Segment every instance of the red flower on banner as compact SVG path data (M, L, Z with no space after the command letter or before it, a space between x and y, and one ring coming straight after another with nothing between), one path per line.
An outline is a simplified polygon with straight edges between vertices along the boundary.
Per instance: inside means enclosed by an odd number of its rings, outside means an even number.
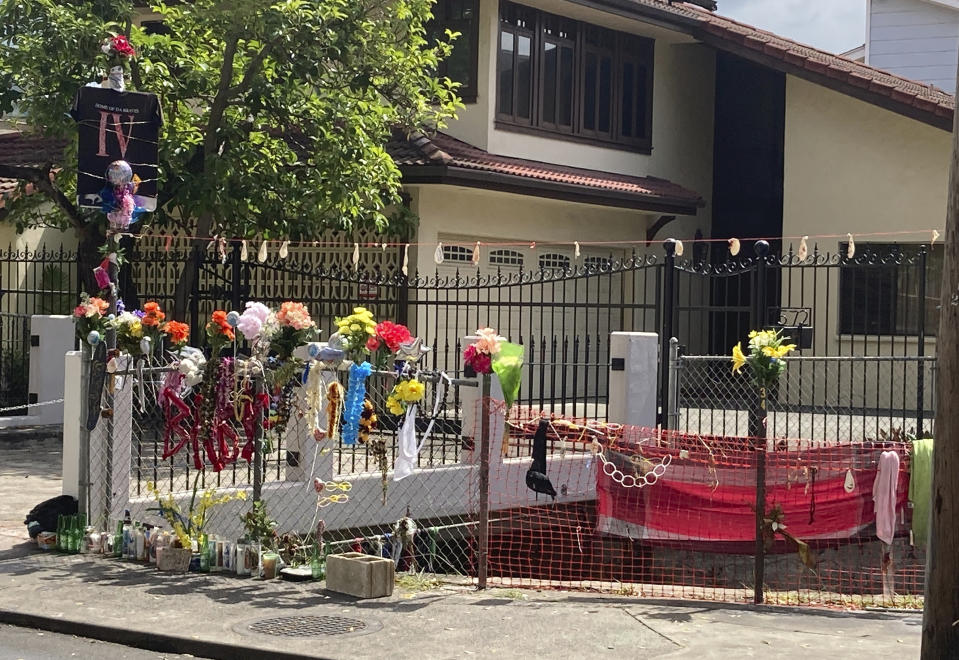
M130 58L135 57L136 54L134 49L125 35L117 35L111 39L110 46L117 55Z

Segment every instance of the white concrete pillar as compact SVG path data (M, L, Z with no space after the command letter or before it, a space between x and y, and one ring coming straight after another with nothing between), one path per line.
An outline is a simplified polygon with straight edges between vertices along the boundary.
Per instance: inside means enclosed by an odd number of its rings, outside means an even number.
M85 419L86 411L83 378L83 368L84 362L81 351L68 351L63 358L63 379L62 388L64 399L63 416L62 483L62 494L78 498L80 489L80 480L84 472L81 465L81 433Z
M29 403L53 401L64 397L64 389L65 383L60 370L63 365L64 355L74 347L75 328L72 317L63 315L32 315L31 320L31 337L29 377ZM31 424L58 424L64 421L64 408L62 404L56 404L29 408L28 415Z
M652 428L656 427L657 397L657 369L659 345L659 339L657 333L625 332L612 332L610 340L610 351L611 361L609 375L608 421L625 424Z
M459 387L462 412L462 437L472 439L474 448L478 448L480 443L480 420L482 412L482 376L476 375L477 387ZM490 428L491 432L490 451L490 463L502 462L502 447L505 424L505 411L496 405L490 412ZM490 398L497 402L503 402L504 396L498 378L491 374ZM479 451L467 452L463 451L461 455L461 463L479 463ZM478 340L477 335L468 335L462 339L462 345L464 349Z

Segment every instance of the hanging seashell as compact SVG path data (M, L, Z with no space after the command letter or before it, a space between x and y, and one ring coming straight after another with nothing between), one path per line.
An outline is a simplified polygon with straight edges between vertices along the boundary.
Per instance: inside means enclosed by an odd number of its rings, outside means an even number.
M352 262L355 270L357 268L360 260L360 253L359 244L356 242L354 242L354 248L352 258Z
M936 229L932 230L931 245L935 243L938 239L940 237L940 233Z
M387 248L388 244L385 242L384 241L381 245L381 248L383 252L385 252Z
M439 242L434 252L434 262L438 265L442 264L444 261L443 243Z
M474 247L472 254L471 260L474 267L478 267L480 260L480 243L481 242L477 241Z
M853 234L849 233L848 235L847 258L851 259L854 257L856 249Z
M808 236L804 235L801 239L797 254L799 261L806 261L808 254L808 248L807 244Z
M173 236L171 235L167 235L164 244L164 250L165 252L169 252L171 248Z
M531 250L535 250L536 248L536 242L534 241L530 243L529 249Z
M732 256L737 256L740 252L741 246L740 241L737 237L728 239L729 251Z
M675 240L675 256L682 256L684 252L684 248L682 240Z
M267 259L268 254L267 249L267 241L263 240L258 251L257 259L259 263L264 263Z
M248 242L244 239L241 243L241 248L240 255L241 261L247 261L249 256L248 249Z
M406 276L408 276L409 251L409 245L407 242L404 247L402 266L402 273Z
M289 252L289 240L284 240L281 244L279 251L279 257L282 259L287 259Z
M575 243L574 241L574 259L578 260L581 254L580 244L577 240Z

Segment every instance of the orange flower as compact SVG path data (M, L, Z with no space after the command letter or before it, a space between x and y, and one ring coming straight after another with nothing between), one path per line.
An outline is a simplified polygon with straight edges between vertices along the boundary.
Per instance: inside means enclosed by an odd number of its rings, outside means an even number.
M213 312L211 319L211 324L215 324L219 329L219 330L228 340L233 341L235 337L233 330L227 321L227 312L222 310L217 310Z
M146 303L143 307L144 316L141 321L144 326L159 326L161 322L165 319L165 313L160 308L159 304L151 301Z
M173 344L176 345L184 344L188 340L190 329L188 324L172 320L165 323L161 328L164 333L167 334Z

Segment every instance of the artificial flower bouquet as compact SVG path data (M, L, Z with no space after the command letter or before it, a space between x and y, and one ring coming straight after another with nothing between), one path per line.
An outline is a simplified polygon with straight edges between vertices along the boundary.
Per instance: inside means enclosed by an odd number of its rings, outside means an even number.
M423 399L425 392L425 384L412 377L407 377L400 380L396 383L386 399L386 406L391 415L400 415L405 414L410 405L418 403Z
M493 359L501 351L501 340L495 330L487 327L478 329L476 333L478 340L466 347L463 354L465 367L477 374L493 374Z
M771 386L786 369L785 356L796 349L796 344L788 344L789 337L783 336L779 330L754 330L749 333L748 355L743 352L740 341L732 348L732 371L737 374L744 366L748 366L753 382L762 389Z
M280 308L275 315L275 329L270 338L270 348L280 360L289 360L292 356L295 349L315 340L317 333L316 326L304 304L297 302L288 301L281 304Z
M413 336L406 326L388 321L382 321L374 327L375 334L367 340L366 347L370 354L370 360L378 369L386 368L397 353L402 345L411 341Z
M358 365L366 362L370 351L368 344L369 340L375 337L377 325L371 312L363 307L355 307L352 314L345 317L335 319L337 330L338 341L349 359Z
M523 346L505 341L494 329L487 327L476 330L477 341L465 348L463 354L467 376L479 374L496 374L500 382L507 411L516 399L520 388L524 355Z
M74 310L73 315L77 336L83 341L94 346L102 340L107 328L107 313L110 303L98 297L92 297L83 292L80 302Z

